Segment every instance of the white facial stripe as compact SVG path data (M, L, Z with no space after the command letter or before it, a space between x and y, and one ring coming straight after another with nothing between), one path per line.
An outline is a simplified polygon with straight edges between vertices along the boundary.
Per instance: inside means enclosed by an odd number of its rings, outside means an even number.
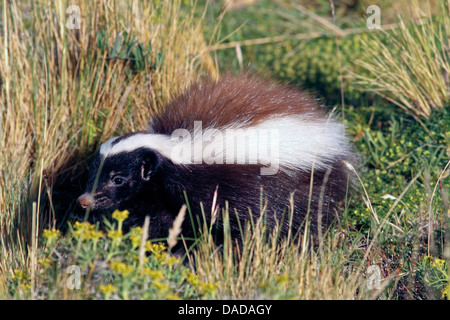
M311 170L312 164L317 169L326 169L334 159L351 154L344 131L344 126L333 119L312 120L302 116L294 117L290 116L268 120L251 127L240 125L220 129L202 128L194 129L193 135L189 135L187 130L181 129L173 137L168 135L145 133L134 134L113 144L117 137L107 141L100 147L100 153L105 156L109 156L124 152L131 152L141 147L153 149L178 164L200 164L204 162L208 164L216 163L237 164L256 164L269 165L278 164L282 170ZM232 130L234 144L228 144L228 130ZM251 153L257 149L257 156L252 158ZM182 135L187 138L179 142ZM182 156L179 155L182 149ZM224 159L221 163L219 159Z
M139 133L126 138L125 138L114 144L112 143L119 137L112 138L105 142L100 148L100 153L106 157L125 152L131 152L137 149L142 148L147 148L152 149L159 152L166 157L171 158L171 154L174 142L172 141L170 136L159 134L147 134Z

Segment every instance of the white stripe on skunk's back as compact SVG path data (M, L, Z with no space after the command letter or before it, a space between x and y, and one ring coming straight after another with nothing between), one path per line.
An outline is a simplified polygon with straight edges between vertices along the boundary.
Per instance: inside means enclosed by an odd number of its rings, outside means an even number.
M318 169L327 169L333 162L351 155L351 151L345 133L344 126L332 118L312 118L305 115L279 116L268 119L251 126L243 124L235 124L224 127L202 128L200 121L195 123L194 130L190 132L182 128L175 130L170 136L156 133L137 133L121 139L116 142L117 137L107 141L100 147L100 153L106 157L121 153L131 153L140 148L148 148L153 149L177 164L257 164L268 166L272 169L261 174L274 174L278 169L285 170L299 170L310 171L313 165Z

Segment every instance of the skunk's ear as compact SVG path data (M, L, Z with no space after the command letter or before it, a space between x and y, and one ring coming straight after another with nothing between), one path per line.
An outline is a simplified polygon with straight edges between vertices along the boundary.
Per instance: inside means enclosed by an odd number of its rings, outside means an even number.
M141 162L141 178L145 181L149 181L152 174L154 172L158 169L161 160L158 155L153 151L149 149L145 149L142 151Z

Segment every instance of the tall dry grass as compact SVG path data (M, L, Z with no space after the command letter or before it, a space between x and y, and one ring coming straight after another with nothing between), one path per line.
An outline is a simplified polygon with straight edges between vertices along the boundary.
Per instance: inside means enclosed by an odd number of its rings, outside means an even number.
M450 67L450 1L444 0L438 5L432 6L439 9L435 15L430 7L416 1L406 2L404 10L399 13L398 22L398 27L385 37L378 37L377 32L371 41L365 43L365 53L358 63L369 75L353 75L363 90L369 89L385 98L416 117L428 117L433 109L442 108L450 99L450 83L449 79Z
M299 236L294 229L286 238L280 239L277 228L269 234L264 223L267 210L263 208L260 216L252 223L242 224L242 245L235 244L229 233L229 214L234 214L227 210L223 211L224 223L224 246L218 247L214 244L210 226L203 225L199 243L194 251L190 262L194 265L199 278L208 283L215 283L218 291L216 297L220 299L291 299L314 300L353 300L373 298L383 290L375 291L368 290L366 268L356 262L352 264L350 257L355 254L357 248L346 242L344 233L331 231L322 236L310 233L309 222L305 225L304 232ZM294 213L290 210L288 218Z
M156 111L177 91L205 70L215 73L214 63L206 53L206 45L201 32L202 18L194 18L195 3L181 7L181 0L143 1L93 1L81 0L74 3L67 1L10 1L2 0L0 9L0 220L0 290L3 282L1 278L10 274L13 268L30 264L27 247L33 248L30 243L32 228L36 233L45 225L54 223L55 208L51 202L44 206L43 194L51 200L55 181L64 173L76 177L80 163L72 159L82 159L94 151L98 144L115 134L145 129L150 113ZM74 12L66 12L71 4L79 5L81 17L80 29L69 29L66 24ZM140 68L135 68L136 56L130 58L129 53L140 45L144 54ZM125 43L126 34L133 37L135 44ZM36 207L35 214L36 224L32 226L33 202Z

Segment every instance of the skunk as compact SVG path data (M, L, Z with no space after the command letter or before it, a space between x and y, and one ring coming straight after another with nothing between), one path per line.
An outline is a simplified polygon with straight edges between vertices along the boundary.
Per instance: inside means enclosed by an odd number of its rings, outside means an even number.
M293 235L309 219L311 228L325 227L337 214L337 207L345 199L351 180L351 164L355 157L345 133L344 125L325 112L320 104L307 93L289 85L274 83L248 71L238 76L227 74L217 80L209 77L203 81L195 82L151 118L147 130L112 138L102 144L91 165L85 193L77 199L78 204L95 216L118 209L130 211L128 225L142 225L146 216L150 217L150 238L166 238L174 220L183 205L187 202L192 216L184 219L181 232L185 238L192 237L199 227L197 222L205 219L216 228L216 242L223 241L223 218L221 209L227 206L231 235L239 239L245 223L258 218L265 206L265 221L268 231L276 229L283 237L293 227Z

